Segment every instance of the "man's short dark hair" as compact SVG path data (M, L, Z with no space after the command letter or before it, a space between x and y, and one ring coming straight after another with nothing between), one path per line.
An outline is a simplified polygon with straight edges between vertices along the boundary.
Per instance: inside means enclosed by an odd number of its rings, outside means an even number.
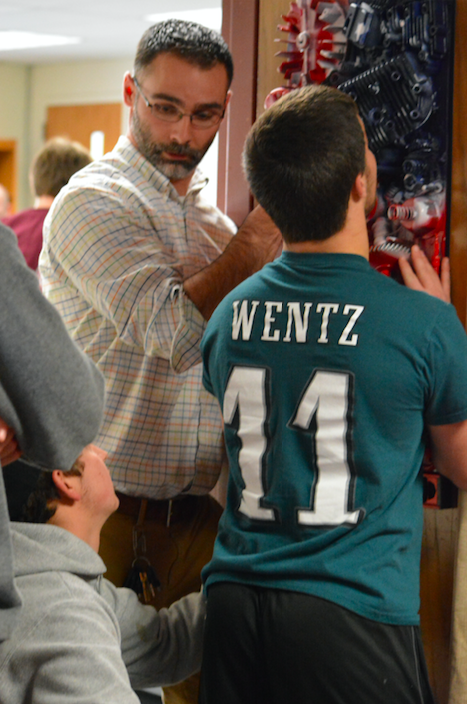
M344 225L351 191L356 179L365 169L365 143L356 105L352 98L334 88L310 86L292 92L281 99L259 117L251 129L246 141L243 157L244 168L253 194L279 228L287 242L324 240L341 230Z
M92 157L89 151L80 143L63 138L58 137L49 140L34 158L31 169L31 176L34 192L36 196L48 195L54 197L58 194L62 187L66 185L73 174L92 162Z
M36 486L29 496L21 515L20 522L39 523L46 523L55 514L57 501L60 499L60 495L52 477L52 471L39 471ZM70 470L63 472L67 476L81 476L85 466L79 457Z
M134 65L134 74L136 75L143 70L161 53L171 53L187 61L204 69L211 69L217 64L225 65L229 86L233 77L233 61L227 44L219 33L197 23L173 19L169 20L155 24L143 34L138 45Z

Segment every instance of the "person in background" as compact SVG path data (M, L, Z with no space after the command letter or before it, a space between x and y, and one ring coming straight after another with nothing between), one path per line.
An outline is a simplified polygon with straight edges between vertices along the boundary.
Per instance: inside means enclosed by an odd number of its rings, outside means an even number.
M0 183L0 220L9 215L11 206L11 202L10 195L7 189Z
M40 269L45 295L56 306L73 338L97 365L106 378L107 398L104 421L96 441L108 454L108 463L121 505L102 530L100 553L108 569L108 578L120 587L129 578L136 589L144 592L144 598L157 607L166 606L187 593L199 590L201 568L210 559L221 507L209 494L218 479L224 457L222 422L216 403L202 388L199 344L208 318L224 294L275 256L282 243L281 235L261 208L255 210L236 234L234 224L202 196L206 179L197 167L218 132L228 106L233 69L231 54L221 35L195 23L172 20L149 27L138 44L133 70L124 76L123 99L129 110L128 136L121 136L114 150L73 176L54 202L45 224ZM192 681L164 691L166 704L197 701L197 684Z
M376 198L376 166L354 100L337 89L323 86L300 89L279 100L256 121L247 138L244 153L245 171L253 194L283 233L284 253L227 295L210 318L202 343L205 388L217 398L223 415L230 472L226 508L220 522L212 560L202 572L208 596L200 704L343 704L433 704L419 630L419 582L423 513L422 461L426 444L430 442L436 468L462 489L467 489L467 337L453 306L422 291L410 290L370 267L366 217ZM413 264L401 267L412 288L431 289L433 271L419 250L413 249ZM445 299L449 272L443 267L443 278L433 290Z
M202 593L193 594L158 612L151 606L142 605L133 591L116 587L103 577L106 567L97 553L102 525L119 504L105 462L105 453L96 446L88 445L69 471L42 472L35 489L29 498L22 521L11 525L17 588L22 598L23 606L11 638L0 645L0 701L4 704L32 701L53 704L84 702L95 704L136 704L139 700L133 689L178 681L200 668L205 607Z
M79 143L58 137L48 141L37 154L32 163L30 171L30 184L34 197L33 207L3 218L3 222L13 230L17 236L19 245L29 267L35 271L37 270L39 257L42 246L43 223L53 201L63 186L67 184L71 176L92 161L91 153Z
M24 468L37 478L37 468L69 470L84 447L94 439L101 423L104 403L104 379L93 363L71 340L58 313L40 292L37 276L28 268L20 251L14 233L0 223L0 376L0 458L4 476L11 467L17 467L13 475L23 474L15 461L22 454ZM11 543L9 533L9 517L3 480L0 474L0 641L7 639L11 634L21 602L13 581Z

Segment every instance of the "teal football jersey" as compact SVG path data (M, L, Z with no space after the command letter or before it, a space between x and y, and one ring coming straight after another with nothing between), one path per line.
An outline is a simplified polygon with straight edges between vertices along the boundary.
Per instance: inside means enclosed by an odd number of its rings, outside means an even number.
M467 338L453 307L424 293L411 291L374 271L362 256L339 254L300 254L284 252L281 257L232 291L217 308L207 326L202 345L205 388L217 397L223 416L230 471L226 509L222 517L212 559L202 574L207 586L217 581L231 581L312 594L335 602L367 618L391 624L418 624L419 568L423 517L421 465L425 447L426 425L454 423L467 418Z

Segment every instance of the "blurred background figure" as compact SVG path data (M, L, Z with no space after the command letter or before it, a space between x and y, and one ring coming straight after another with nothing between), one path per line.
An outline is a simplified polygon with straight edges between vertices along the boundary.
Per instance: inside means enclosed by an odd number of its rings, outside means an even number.
M73 174L81 169L92 161L91 153L79 143L62 138L55 138L48 141L35 157L30 170L30 183L34 198L34 206L11 216L0 216L3 222L11 228L17 236L19 246L29 267L36 272L38 265L38 260L42 245L42 234L43 222L54 199L62 187L66 185Z
M7 189L0 183L0 220L9 215L10 211L10 195Z

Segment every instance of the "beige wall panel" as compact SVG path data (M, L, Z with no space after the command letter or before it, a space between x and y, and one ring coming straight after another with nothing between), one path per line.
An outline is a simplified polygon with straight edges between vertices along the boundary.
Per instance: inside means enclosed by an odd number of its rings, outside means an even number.
M20 209L29 206L31 199L28 179L29 161L29 133L28 129L29 119L30 68L24 65L7 62L0 62L0 84L2 88L2 99L0 103L0 140L16 142L15 172L13 178L15 183L13 191L15 209Z

